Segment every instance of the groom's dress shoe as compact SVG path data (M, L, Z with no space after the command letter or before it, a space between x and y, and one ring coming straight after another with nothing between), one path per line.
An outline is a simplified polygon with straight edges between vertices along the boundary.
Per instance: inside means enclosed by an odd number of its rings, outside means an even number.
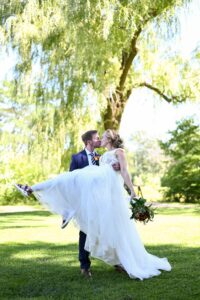
M117 272L122 273L127 273L125 269L120 265L115 265L114 267Z
M89 278L93 277L92 276L91 271L88 269L81 269L81 274L86 277Z

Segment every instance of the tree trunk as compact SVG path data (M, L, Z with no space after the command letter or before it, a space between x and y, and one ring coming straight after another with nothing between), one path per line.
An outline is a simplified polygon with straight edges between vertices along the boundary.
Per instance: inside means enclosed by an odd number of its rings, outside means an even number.
M129 51L127 54L127 51L123 50L122 53L121 69L122 71L119 79L119 83L114 93L112 93L112 96L107 99L107 107L104 112L102 116L102 117L104 124L104 128L106 129L110 128L111 129L115 129L115 130L119 129L120 124L125 105L132 91L128 90L127 89L125 84L131 67L134 59L137 54L137 48L136 46L137 40L143 28L139 27L138 27L133 36L131 42Z
M102 116L104 127L104 129L111 129L118 130L121 122L122 115L124 111L125 105L128 99L129 95L124 96L123 94L118 92L112 94L112 97L108 98L107 101L107 106Z

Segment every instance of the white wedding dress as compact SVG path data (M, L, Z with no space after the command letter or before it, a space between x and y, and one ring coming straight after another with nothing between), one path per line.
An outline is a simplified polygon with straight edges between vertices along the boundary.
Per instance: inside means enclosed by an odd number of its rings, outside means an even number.
M167 258L160 258L150 254L146 251L139 237L134 221L130 219L130 213L129 204L124 194L123 180L119 172L113 171L112 164L117 161L115 153L116 149L111 151L107 151L100 159L100 166L90 166L59 175L53 179L32 186L35 196L52 211L62 215L69 220L73 217L81 230L87 234L85 249L90 252L91 256L98 258L111 265L122 265L131 278L138 278L141 280L159 275L161 270L170 271L171 267Z

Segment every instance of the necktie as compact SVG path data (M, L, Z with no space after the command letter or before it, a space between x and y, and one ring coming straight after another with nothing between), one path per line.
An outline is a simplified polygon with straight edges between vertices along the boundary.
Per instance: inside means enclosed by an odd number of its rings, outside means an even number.
M91 154L90 152L92 164L95 165L96 165L96 162L94 156L96 155L92 152Z

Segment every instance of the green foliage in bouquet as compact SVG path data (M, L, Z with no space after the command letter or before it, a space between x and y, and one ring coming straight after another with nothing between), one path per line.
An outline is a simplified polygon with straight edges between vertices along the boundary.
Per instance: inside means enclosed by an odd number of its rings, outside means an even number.
M134 219L139 221L143 221L144 224L148 223L148 222L153 220L154 216L154 209L151 208L151 205L153 204L148 205L144 204L146 203L146 199L145 199L141 197L139 198L132 198L130 201L131 213L132 211L131 219Z

